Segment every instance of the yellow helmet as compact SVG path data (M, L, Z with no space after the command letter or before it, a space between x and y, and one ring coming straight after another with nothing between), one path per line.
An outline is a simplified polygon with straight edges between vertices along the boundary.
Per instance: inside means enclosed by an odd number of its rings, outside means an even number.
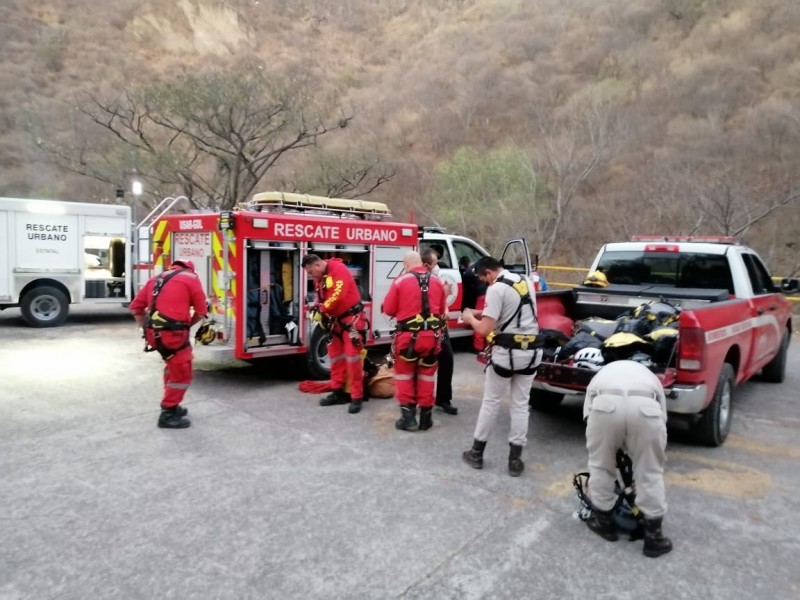
M608 348L612 348L628 346L632 344L647 344L648 342L636 334L627 332L619 332L610 336L604 341L603 345Z
M583 282L583 286L599 287L604 288L608 286L608 281L604 273L600 271L594 271L589 274Z
M212 321L204 321L198 328L195 334L196 341L201 343L204 345L208 345L216 339L216 332L212 326Z

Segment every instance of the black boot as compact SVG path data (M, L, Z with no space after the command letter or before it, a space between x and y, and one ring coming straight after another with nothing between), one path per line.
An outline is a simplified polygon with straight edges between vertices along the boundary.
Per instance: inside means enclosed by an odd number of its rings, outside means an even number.
M432 407L420 407L419 428L420 431L424 431L429 429L433 426L432 415Z
M592 514L586 522L588 527L594 532L608 541L618 541L618 536L612 518L612 511L601 511L594 508Z
M649 519L645 518L644 523L645 533L643 551L644 555L648 557L658 557L671 551L673 547L669 538L663 536L662 529L662 518Z
M180 407L173 407L171 408L163 408L159 417L158 423L158 427L163 428L180 429L189 427L191 423L189 419L184 417L179 411Z
M521 457L523 446L513 444L509 444L510 448L508 463L508 473L513 477L518 477L524 472L524 463L521 459Z
M173 407L179 416L186 416L188 413L188 409L180 405ZM165 408L162 404L161 407L163 411Z
M396 421L395 426L398 430L415 431L418 429L418 424L416 418L416 405L410 404L405 405L401 405L401 418Z
M462 457L465 462L476 469L483 469L483 455L486 444L486 441L474 440L473 447L469 450L462 453Z
M350 396L343 389L339 388L333 390L325 397L320 400L320 406L330 406L334 405L347 404L350 400Z
M352 414L356 414L360 412L362 407L362 399L358 398L353 398L350 403L348 409L348 413Z
M458 415L458 408L452 405L450 400L446 401L437 401L436 406L440 407L446 414L451 415Z

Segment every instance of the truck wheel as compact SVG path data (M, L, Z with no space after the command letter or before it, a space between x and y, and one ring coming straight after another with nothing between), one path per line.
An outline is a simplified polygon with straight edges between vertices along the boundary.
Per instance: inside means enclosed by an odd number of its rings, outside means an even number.
M761 379L767 382L774 383L782 383L785 378L786 367L788 351L790 340L789 332L786 331L783 336L778 354L762 369Z
M531 389L529 404L535 410L543 412L549 412L558 408L561 404L564 397L563 393L554 392L536 389Z
M319 327L315 327L312 333L306 354L308 371L310 375L313 379L322 380L330 379L330 361L328 355L327 341L328 337L324 331Z
M711 404L704 410L700 419L694 426L693 431L695 439L700 443L714 447L720 446L728 436L732 420L732 409L735 381L735 373L733 368L729 363L725 363L720 374Z
M20 306L24 320L30 325L36 327L52 327L60 325L66 319L68 311L68 300L65 294L57 288L46 286L41 286L29 290L22 299Z

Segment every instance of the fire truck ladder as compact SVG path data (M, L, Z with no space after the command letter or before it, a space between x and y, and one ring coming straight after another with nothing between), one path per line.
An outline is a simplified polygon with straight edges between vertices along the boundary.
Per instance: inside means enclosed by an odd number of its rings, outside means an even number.
M151 230L154 223L170 210L181 200L189 201L186 196L164 197L135 227L133 232L134 238L132 263L135 274L134 285L134 293L140 289L152 274L153 266L150 260L151 252Z
M366 220L383 220L391 217L391 212L386 204L370 201L332 198L293 193L273 192L265 192L254 195L250 201L239 205L241 209L259 212L296 212L325 215L332 215L344 218L358 218Z

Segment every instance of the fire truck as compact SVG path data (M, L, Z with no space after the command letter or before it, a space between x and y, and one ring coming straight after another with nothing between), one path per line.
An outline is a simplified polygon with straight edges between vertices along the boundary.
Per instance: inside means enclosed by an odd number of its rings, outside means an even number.
M459 266L488 254L484 248L469 238L445 233L441 228L422 228L415 224L394 221L386 203L339 199L279 192L261 192L235 210L202 214L166 215L156 220L152 228L152 261L155 274L168 268L173 260L192 260L208 297L214 335L207 345L197 347L198 357L218 363L233 359L249 360L286 355L305 355L311 376L326 379L329 373L325 333L307 314L317 302L313 281L301 267L301 259L310 252L325 258L340 257L347 265L359 287L369 327L367 347L390 343L394 324L379 310L393 279L401 273L403 257L408 251L433 247L440 255L441 278L452 284L448 299L450 332L453 337L473 334L459 319L464 296ZM531 272L530 260L524 240L508 241L504 254L519 272Z

